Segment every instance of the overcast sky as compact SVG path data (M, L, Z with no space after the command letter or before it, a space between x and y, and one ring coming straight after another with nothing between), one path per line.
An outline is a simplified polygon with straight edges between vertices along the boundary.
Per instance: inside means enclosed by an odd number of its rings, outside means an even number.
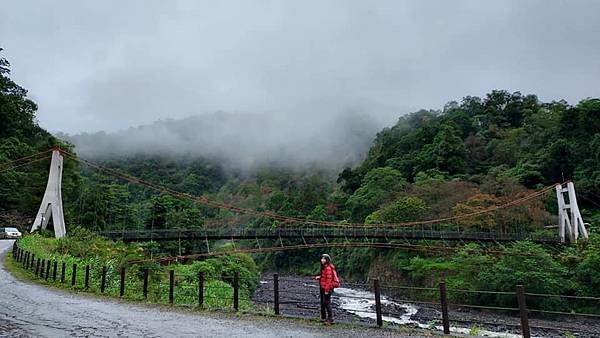
M176 118L217 111L299 115L308 112L320 114L360 111L391 123L402 113L422 108L441 108L445 102L469 95L482 95L496 88L538 94L542 100L563 99L575 104L580 98L600 96L600 1L523 1L321 1L41 1L3 0L0 11L0 46L5 49L4 55L12 64L12 78L27 89L39 106L38 117L41 125L50 130L71 133L102 130L113 131L169 117Z

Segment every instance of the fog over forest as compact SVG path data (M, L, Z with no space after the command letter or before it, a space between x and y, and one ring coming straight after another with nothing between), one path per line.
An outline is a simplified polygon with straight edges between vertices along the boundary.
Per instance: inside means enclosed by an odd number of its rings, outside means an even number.
M154 154L180 156L203 157L218 160L237 169L254 169L259 166L272 165L302 169L312 166L336 170L344 166L350 166L363 159L376 133L381 127L381 123L363 113L356 111L348 111L342 114L310 114L289 118L271 116L264 114L241 114L221 112L193 116L182 119L166 119L150 124L110 133L100 132L71 135L59 134L59 136L75 144L77 152L83 156L105 159L115 156L142 154Z

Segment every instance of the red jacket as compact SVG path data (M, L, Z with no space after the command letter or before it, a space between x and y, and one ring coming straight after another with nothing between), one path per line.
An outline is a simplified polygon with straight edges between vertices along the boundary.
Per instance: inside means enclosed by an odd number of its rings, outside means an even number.
M321 289L328 293L332 291L333 290L334 272L335 267L333 264L327 263L321 270L320 278L319 281Z

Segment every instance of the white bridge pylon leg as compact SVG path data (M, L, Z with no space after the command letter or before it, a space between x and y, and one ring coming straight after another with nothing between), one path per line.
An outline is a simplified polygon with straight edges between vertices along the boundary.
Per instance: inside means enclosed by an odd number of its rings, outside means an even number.
M566 239L567 233L569 241L575 243L578 239L580 235L583 239L588 239L588 234L578 207L574 186L573 182L568 182L566 188L561 184L556 184L556 191L558 203L558 216L559 236L562 243L564 243ZM568 199L568 203L566 203L564 196L566 192Z
M66 232L63 209L61 188L62 182L63 156L57 148L52 151L52 156L47 186L40 207L33 224L31 231L32 232L38 229L46 229L46 228L51 218L52 219L56 239L66 236Z

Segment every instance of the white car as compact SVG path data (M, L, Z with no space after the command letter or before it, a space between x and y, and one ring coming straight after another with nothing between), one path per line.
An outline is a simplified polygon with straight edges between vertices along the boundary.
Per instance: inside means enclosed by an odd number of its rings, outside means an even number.
M5 228L0 228L0 238L19 238L23 235L22 234L18 229L14 228L7 227Z

